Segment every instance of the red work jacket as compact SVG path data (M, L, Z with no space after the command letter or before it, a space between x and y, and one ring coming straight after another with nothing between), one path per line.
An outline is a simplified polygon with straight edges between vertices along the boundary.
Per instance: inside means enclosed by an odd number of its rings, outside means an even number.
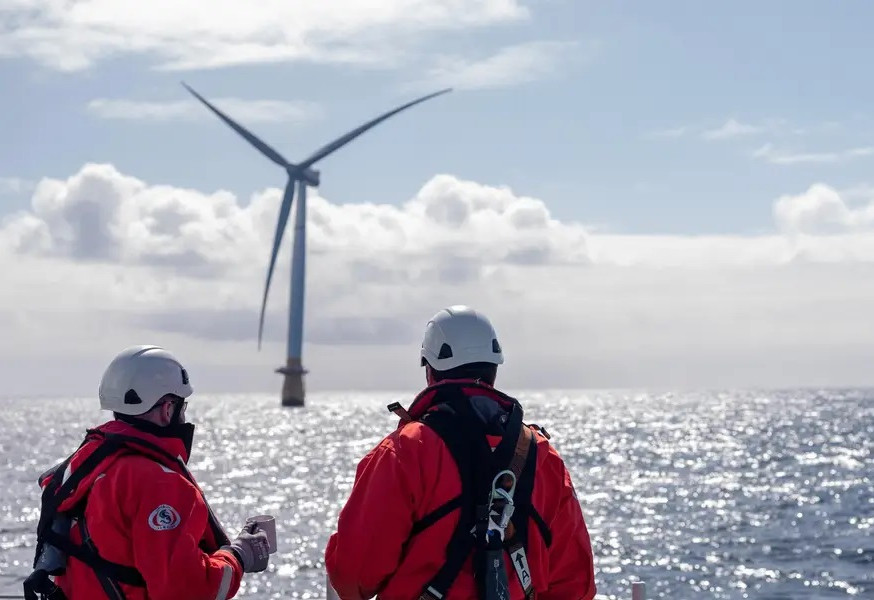
M462 481L452 456L441 438L430 427L414 420L400 425L365 456L359 463L350 497L340 513L336 531L330 538L325 552L326 567L333 586L342 600L365 600L376 596L381 600L415 600L444 562L447 546L460 516L457 509L411 538L411 531L416 521L459 495ZM547 526L552 538L548 547L537 526L529 527L527 557L536 598L540 600L591 600L595 594L593 559L587 526L569 474L561 457L544 436L535 431L537 457L532 504ZM443 600L469 600L478 598L470 558ZM410 406L409 413L415 419L430 408L438 384L425 389ZM500 404L506 401L492 387L472 383L463 390L466 395L486 396ZM512 600L523 600L524 594L509 560L505 559ZM489 439L493 447L499 440Z
M111 421L97 428L97 432L135 437L158 446L172 457L179 457L183 462L131 445L132 450L113 453L104 460L77 485L75 491L59 507L60 511L70 510L88 493L84 514L86 526L100 558L139 570L146 587L119 584L127 600L226 600L235 597L243 574L242 567L231 551L219 549L218 536L225 536L221 530L217 531L209 524L209 508L198 486L183 475L188 457L184 444L180 439L151 435L121 421ZM92 568L75 558L69 556L65 574L54 579L70 600L97 600L108 597ZM40 483L46 486L52 477L68 477L100 444L100 435L89 434L84 445L75 453L65 473L55 473ZM71 540L78 545L82 540L82 528L76 522L70 532Z

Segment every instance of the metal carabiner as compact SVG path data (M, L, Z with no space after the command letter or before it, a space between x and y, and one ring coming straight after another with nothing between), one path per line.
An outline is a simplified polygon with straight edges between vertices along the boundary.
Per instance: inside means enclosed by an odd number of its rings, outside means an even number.
M506 528L515 510L513 497L516 489L516 476L511 470L503 470L494 477L491 490L491 502L498 500L503 500L505 501L498 525L503 533ZM505 475L509 475L512 479L511 489L508 491L497 485L498 480Z
M499 498L495 494L499 494L505 499L512 504L512 498L515 492L517 480L515 474L510 470L506 469L496 474L492 483L492 500ZM512 485L509 492L497 486L497 481L505 475L509 475L512 479Z

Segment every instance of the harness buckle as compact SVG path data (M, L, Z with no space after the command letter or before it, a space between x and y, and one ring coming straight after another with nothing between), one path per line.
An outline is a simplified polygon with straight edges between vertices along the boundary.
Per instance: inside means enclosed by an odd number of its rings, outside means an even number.
M406 409L398 402L393 403L388 405L387 408L389 412L393 413L399 417L402 423L412 422L412 417Z
M527 426L541 433L547 440L551 440L551 436L548 432L545 427L532 423Z

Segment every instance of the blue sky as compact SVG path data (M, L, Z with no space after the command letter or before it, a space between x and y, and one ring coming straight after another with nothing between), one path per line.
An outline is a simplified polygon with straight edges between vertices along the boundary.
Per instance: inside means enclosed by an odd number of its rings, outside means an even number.
M6 285L0 286L0 394L92 392L106 361L126 345L159 342L186 357L204 390L277 390L276 366L285 362L291 228L286 233L268 298L264 347L257 350L257 325L266 268L285 175L186 92L183 80L294 161L388 108L449 85L456 89L381 124L318 164L323 184L308 202L308 256L303 358L310 389L414 388L422 383L417 357L425 322L442 307L464 302L490 315L504 340L507 386L560 387L870 385L874 290L874 84L867 74L874 48L869 31L874 5L860 2L595 2L579 0L266 0L262 2L181 0L5 0L0 7L0 268ZM46 368L58 375L50 382L18 375Z
M541 198L556 217L629 233L753 233L773 228L772 204L779 195L799 193L818 180L842 190L868 184L873 157L864 150L874 144L874 82L864 74L874 49L867 27L874 17L874 6L860 2L827 6L820 2L651 3L551 1L517 3L530 11L526 18L496 20L477 27L437 28L420 36L408 61L391 55L369 66L291 61L169 71L156 69L164 60L159 50L120 52L110 44L88 67L63 70L29 55L7 25L0 46L0 77L5 91L0 98L0 177L5 178L0 215L29 203L28 189L8 181L71 176L87 161L106 162L145 181L201 190L229 189L245 199L261 188L283 185L285 176L192 99L178 82L183 79L208 98L264 99L309 103L314 115L298 122L241 120L294 162L346 129L396 104L453 81L425 77L438 54L457 55L456 67L468 66L510 47L524 45L497 81L463 82L454 93L426 103L376 128L321 163L323 195L335 202L405 202L435 173L446 173L492 185L510 185L516 194ZM189 103L198 119L122 119L101 117L87 106L96 99ZM730 118L757 130L724 139L704 139L702 132L721 128ZM28 0L18 0L6 9L19 19ZM774 163L774 157L790 157L788 164Z

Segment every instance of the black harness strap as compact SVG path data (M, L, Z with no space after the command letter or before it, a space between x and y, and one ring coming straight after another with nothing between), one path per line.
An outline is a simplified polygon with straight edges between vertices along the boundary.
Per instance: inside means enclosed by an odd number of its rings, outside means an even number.
M509 468L516 478L516 489L514 495L515 512L511 518L513 533L504 544L508 549L512 560L520 560L514 566L527 598L533 597L533 588L524 549L527 542L528 517L536 513L530 503L536 465L536 445L533 433L523 424L521 407L516 402L510 411L503 436L493 452L487 440L485 426L475 412L462 388L462 384L444 384L438 390L434 403L437 408L426 413L420 420L435 431L447 446L457 466L462 484L462 493L426 515L413 525L412 535L416 535L456 509L460 509L459 521L446 550L446 561L425 587L418 600L440 600L444 598L473 549L476 579L482 595L484 583L482 577L484 542L489 522L492 481L499 472Z
M145 582L138 570L132 567L109 561L99 556L95 547L89 536L83 544L74 544L69 537L59 535L50 530L44 538L45 542L57 548L66 554L73 557L89 566L98 573L115 580L134 586L145 587ZM79 519L79 525L83 532L83 540L86 534L84 517Z
M124 449L122 440L104 440L64 481L64 476L75 453L39 477L40 484L51 474L51 479L42 491L40 516L37 527L37 544L33 566L35 570L23 583L25 598L35 598L38 593L44 598L64 598L63 591L48 579L48 575L60 575L65 571L65 567L58 565L49 573L38 566L46 543L67 555L79 560L93 569L109 600L127 600L118 582L122 581L131 585L145 586L145 581L135 568L108 561L99 556L88 532L84 519L84 508L88 493L67 514L78 519L83 538L83 544L74 544L68 535L61 535L52 528L59 511L59 507L76 489L86 476L94 471L100 463L111 455ZM87 437L79 446L80 450L88 441ZM90 434L99 432L89 431Z
M40 520L37 529L38 551L33 564L35 568L42 545L47 543L84 563L93 569L103 585L103 580L116 580L136 586L146 586L142 576L135 568L106 560L99 556L88 534L84 519L84 506L87 500L87 494L70 513L76 516L82 530L83 544L74 544L68 536L62 536L52 530L51 526L58 512L58 507L70 496L85 477L96 469L99 464L111 455L124 449L124 439L105 439L73 472L64 482L64 474L69 465L72 455L55 469L52 479L43 491ZM108 596L114 599L120 597L116 594ZM125 599L122 592L121 600Z
M446 548L446 561L424 589L422 598L437 599L443 598L461 570L474 545L475 538L471 534L471 530L476 528L477 522L476 506L477 502L477 475L481 475L484 465L481 445L479 449L480 461L472 456L477 437L469 434L474 423L464 423L465 419L457 418L458 403L455 397L436 410L428 413L422 418L422 422L432 428L446 443L459 471L462 487L462 491L457 503L460 509L458 524ZM439 509L442 513L450 514L445 505ZM486 444L485 452L491 452L484 438L480 441Z
M529 505L530 511L530 516L534 521L537 526L546 547L549 548L552 543L552 534L546 522L536 509L531 505Z
M119 583L107 574L103 569L91 567L94 568L96 577L107 596L111 600L126 600L126 596ZM95 556L97 556L97 549L92 540L83 516L79 522L82 533L83 541L83 546L89 550ZM131 569L136 572L138 577L140 575L135 569Z
M486 598L486 572L489 568L486 559L487 551L491 545L488 540L489 519L492 508L492 485L496 475L515 463L518 468L514 473L517 478L525 457L520 461L515 459L517 448L526 448L530 440L520 441L525 438L522 431L522 416L521 407L517 404L512 407L499 442L493 451L488 441L486 426L476 413L469 399L463 392L461 386L456 386L447 390L450 405L456 408L462 429L475 440L478 446L477 454L469 456L469 460L475 461L475 480L470 484L475 493L476 526L474 533L474 572L480 597ZM498 576L504 579L503 573Z
M100 444L73 472L64 482L63 477L75 453L39 477L40 483L49 475L53 477L44 488L41 497L41 512L37 528L37 546L33 563L36 569L44 543L53 546L67 555L77 559L92 568L109 600L127 600L120 583L138 587L145 587L145 580L136 568L109 561L101 557L90 536L84 517L84 508L88 497L87 493L69 513L77 518L83 541L82 545L73 543L69 536L60 535L52 529L53 522L58 513L59 506L73 493L84 478L96 469L101 462L116 452L127 451L149 456L143 450L148 450L181 467L181 475L193 484L197 485L183 463L159 446L146 440L121 434L105 433L90 429L88 433L101 437ZM229 544L229 539L207 503L210 527L218 546ZM33 585L43 585L47 582L36 582L25 586L25 593L39 591ZM61 569L57 572L43 573L43 576L61 574L65 570ZM36 572L32 578L41 579ZM87 444L88 438L78 448Z
M449 514L456 509L462 506L463 495L459 495L442 505L413 524L410 536L415 536Z
M37 527L37 555L34 560L34 568L35 568L43 541L51 537L57 537L51 530L52 523L58 511L60 504L73 493L80 482L89 474L105 459L115 452L121 449L121 444L114 442L109 442L101 445L85 459L65 481L63 478L73 456L73 454L55 468L51 480L43 490L41 497L41 512Z
M527 512L529 517L535 522L547 548L551 547L552 539L552 535L546 522L533 505L520 503L517 498L522 497L521 489L521 484L517 484L516 499L514 499L516 509L511 522L514 522L521 515L523 510ZM411 536L417 535L453 511L461 506L462 496L459 495L426 515L413 524L411 532ZM532 452L536 452L536 447L532 446Z

